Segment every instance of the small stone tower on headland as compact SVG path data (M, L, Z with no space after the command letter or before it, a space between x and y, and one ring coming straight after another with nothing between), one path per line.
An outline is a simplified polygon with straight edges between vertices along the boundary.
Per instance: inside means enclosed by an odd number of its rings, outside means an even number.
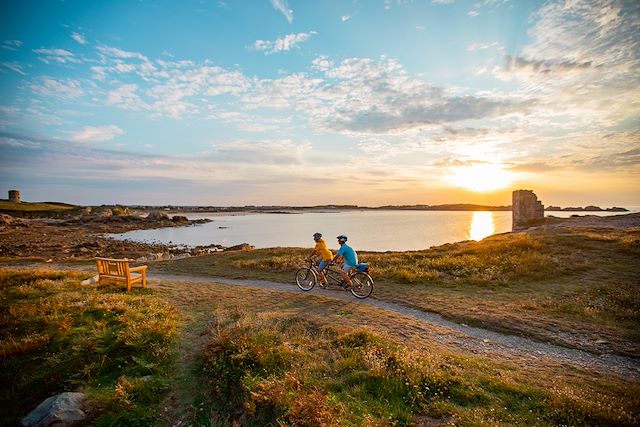
M536 195L530 190L515 190L512 194L512 231L517 231L527 228L526 223L532 220L544 218L544 206L541 201L538 200Z
M9 190L8 195L8 200L11 202L20 203L20 192L17 190Z

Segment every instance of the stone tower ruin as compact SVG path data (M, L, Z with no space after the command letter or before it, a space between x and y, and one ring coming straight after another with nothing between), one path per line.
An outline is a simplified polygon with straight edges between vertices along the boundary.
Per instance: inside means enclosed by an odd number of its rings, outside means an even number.
M8 195L8 200L11 202L20 203L20 192L17 190L9 190Z
M538 200L536 194L530 190L515 190L512 194L512 231L517 231L527 228L527 223L532 220L540 219L544 219L544 206L541 201Z

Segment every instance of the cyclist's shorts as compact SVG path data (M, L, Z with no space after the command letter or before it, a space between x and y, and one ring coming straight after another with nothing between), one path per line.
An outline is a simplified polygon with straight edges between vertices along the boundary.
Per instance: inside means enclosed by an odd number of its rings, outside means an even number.
M326 261L320 260L318 267L318 271L323 271L330 262L331 261Z
M344 273L348 273L354 266L353 265L349 265L345 263L342 268L342 272Z

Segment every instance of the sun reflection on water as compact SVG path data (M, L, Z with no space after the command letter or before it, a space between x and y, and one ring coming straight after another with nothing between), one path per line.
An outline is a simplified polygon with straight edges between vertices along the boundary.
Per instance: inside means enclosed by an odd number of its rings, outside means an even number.
M477 241L482 240L482 239L495 233L495 224L492 212L477 211L473 213L469 228L469 239Z

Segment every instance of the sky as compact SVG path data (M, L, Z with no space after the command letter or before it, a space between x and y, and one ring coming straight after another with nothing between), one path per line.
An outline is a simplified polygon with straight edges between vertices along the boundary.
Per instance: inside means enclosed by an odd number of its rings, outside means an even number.
M640 206L640 2L633 0L478 0L223 0L27 0L0 4L0 193L18 188L24 201L57 201L87 205L111 204L236 206L353 204L363 206L463 203L509 205L513 189L533 189L545 205L576 206Z

